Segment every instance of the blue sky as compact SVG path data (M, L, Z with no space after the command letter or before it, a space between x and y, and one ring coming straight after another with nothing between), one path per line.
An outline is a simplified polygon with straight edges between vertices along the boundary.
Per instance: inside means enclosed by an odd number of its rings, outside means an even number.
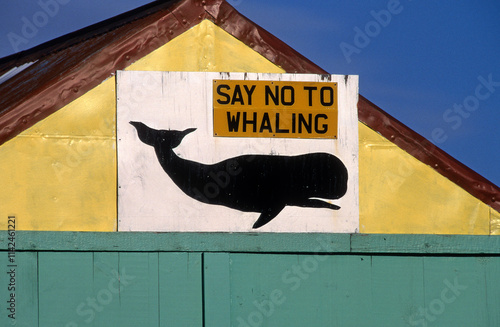
M236 9L329 72L336 74L355 74L360 76L360 93L389 113L495 184L500 186L500 25L500 2L493 0L474 1L470 0L455 1L391 0L356 1L324 0L301 1L295 0L228 0ZM18 0L4 1L0 15L0 57L28 48L150 2L143 0L98 1L94 0Z

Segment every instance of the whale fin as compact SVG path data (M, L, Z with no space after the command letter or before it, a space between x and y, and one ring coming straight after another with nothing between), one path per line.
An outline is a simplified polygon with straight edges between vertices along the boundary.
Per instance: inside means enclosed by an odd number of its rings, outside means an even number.
M299 201L295 201L293 204L289 203L289 205L292 205L301 207L322 208L326 208L335 210L339 210L340 208L341 207L319 199L306 199Z
M282 211L285 206L280 204L281 205L277 205L268 208L263 211L257 220L254 224L252 228L254 229L259 228L263 226L268 223L274 218Z

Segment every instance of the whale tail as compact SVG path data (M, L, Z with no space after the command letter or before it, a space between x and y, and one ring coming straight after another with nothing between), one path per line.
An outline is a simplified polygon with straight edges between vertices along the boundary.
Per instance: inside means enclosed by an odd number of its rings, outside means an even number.
M148 127L144 123L140 122L131 121L130 124L134 126L136 128L138 135L139 139L144 143L149 145L154 146L158 133L158 131Z
M190 128L183 131L167 130L156 130L149 127L143 123L139 122L132 121L129 123L136 128L138 135L139 139L144 143L151 146L155 146L156 142L162 143L162 145L172 149L178 146L186 135L196 130L196 128Z
M178 146L186 135L196 130L196 128L189 128L183 131L165 131L168 133L174 133L172 134L171 135L171 147L174 148Z

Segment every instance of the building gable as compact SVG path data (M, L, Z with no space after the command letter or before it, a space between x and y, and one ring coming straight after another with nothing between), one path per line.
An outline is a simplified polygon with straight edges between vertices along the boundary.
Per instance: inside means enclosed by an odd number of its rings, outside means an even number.
M0 163L3 180L17 189L6 188L0 191L0 211L25 216L20 222L20 229L36 230L115 231L117 226L116 205L116 133L115 70L137 70L219 71L293 73L327 73L322 69L240 14L226 2L221 0L203 1L185 0L151 4L20 54L0 60L0 73L11 71L10 77L0 85L6 96L0 99ZM360 140L360 232L368 233L499 234L500 189L445 153L361 96L358 104ZM10 69L23 66L15 74ZM0 228L6 229L5 222L0 222Z

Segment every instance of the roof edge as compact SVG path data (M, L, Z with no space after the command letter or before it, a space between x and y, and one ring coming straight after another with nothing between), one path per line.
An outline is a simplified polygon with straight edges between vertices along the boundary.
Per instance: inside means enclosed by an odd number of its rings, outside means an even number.
M0 110L0 145L11 139L98 85L111 76L118 70L124 69L131 64L197 24L204 19L213 19L204 8L208 6L218 6L223 0L177 0L151 4L141 7L91 26L58 38L59 44L55 44L51 41L38 46L21 58L13 58L8 62L14 66L30 60L37 54L42 57L55 56L74 47L80 47L79 52L86 50L87 43L93 46L99 35L112 31L115 35L107 45L98 45L86 56L84 61L75 61L74 55L64 59L63 71L50 79L46 80L28 93L23 93L21 98L11 98L13 93L0 100L3 104ZM0 90L12 89L24 79L32 76L42 61L39 62L0 85ZM94 67L102 67L97 72Z
M426 164L451 181L462 188L475 197L494 209L500 212L500 188L488 180L460 162L433 144L428 140L396 119L368 100L360 94L358 104L358 119L363 123L380 134L393 143L420 161Z
M224 0L217 9L217 11L211 10L213 8L207 8L207 10L215 19L214 23L258 53L276 65L280 66L288 73L303 73L326 74L329 73L305 57L297 51L237 11L237 10Z
M33 60L39 59L48 54L62 50L75 44L113 30L132 21L137 20L143 18L160 9L170 8L175 4L183 0L165 0L163 1L155 1L121 14L74 31L56 38L40 44L28 49L20 51L4 57L0 58L0 75L7 69L16 66L22 65ZM133 13L137 13L131 21L130 17Z

